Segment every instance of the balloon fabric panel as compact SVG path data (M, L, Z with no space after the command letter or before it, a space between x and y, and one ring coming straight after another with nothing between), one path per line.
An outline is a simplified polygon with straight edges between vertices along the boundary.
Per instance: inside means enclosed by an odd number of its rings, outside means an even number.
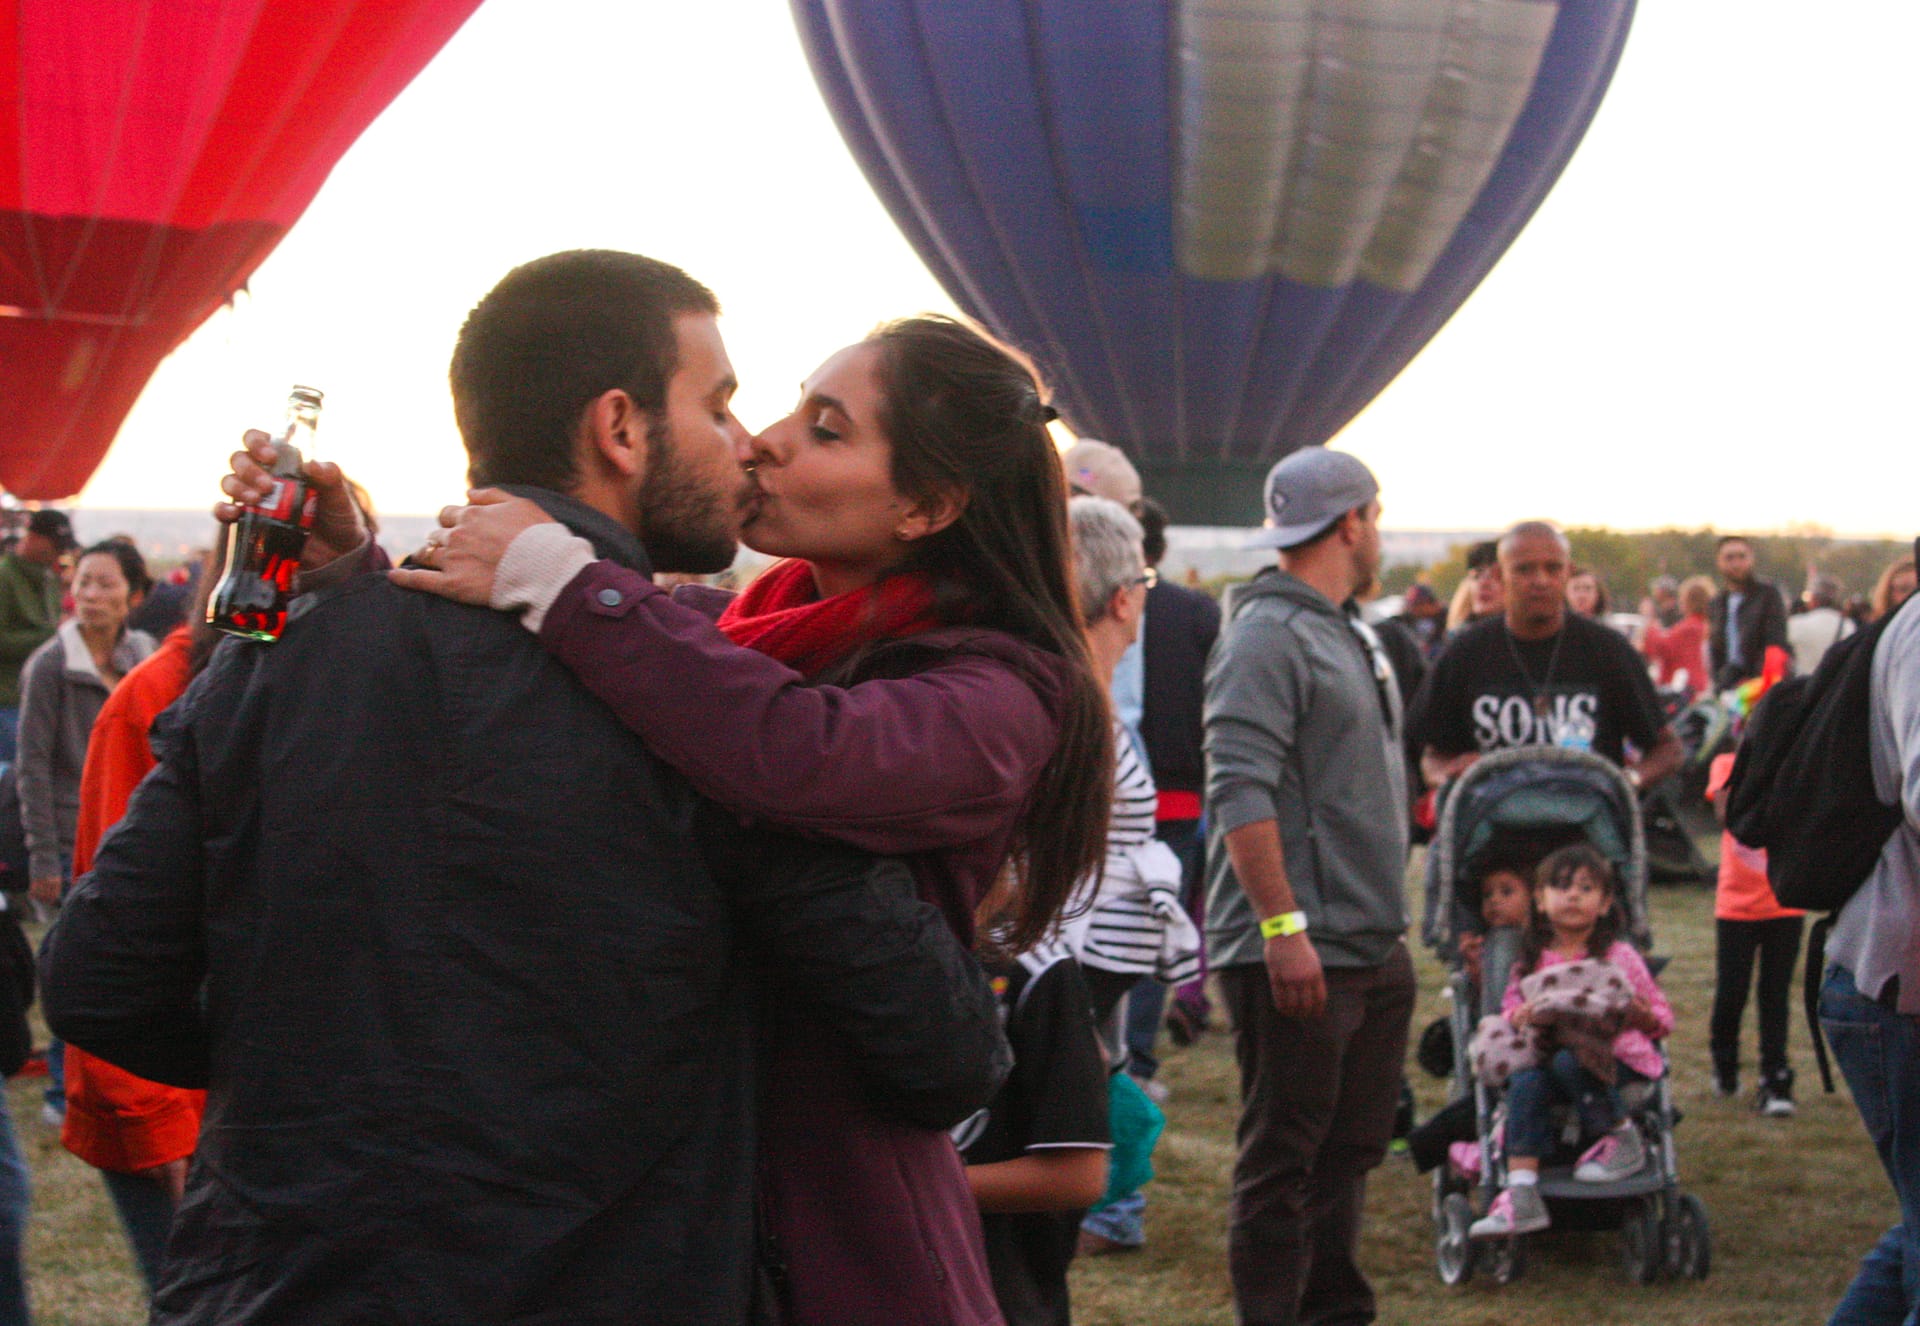
M23 498L59 498L83 487L158 362L245 282L316 195L335 161L477 7L477 0L16 0L0 9L0 396L10 407L0 419L0 484Z
M1599 104L1627 32L1631 0L828 0L792 0L804 47L830 108L876 192L957 303L1040 364L1069 423L1130 450L1149 478L1178 479L1178 520L1253 519L1258 492L1247 476L1293 448L1328 440L1403 368L1493 265L1557 177Z

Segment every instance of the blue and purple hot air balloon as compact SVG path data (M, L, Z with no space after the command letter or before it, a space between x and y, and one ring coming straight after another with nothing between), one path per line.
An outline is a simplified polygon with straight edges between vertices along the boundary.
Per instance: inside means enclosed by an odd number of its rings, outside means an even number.
M1330 439L1404 367L1498 260L1564 168L1599 104L1625 40L1635 0L792 0L814 75L851 150L897 224L950 295L973 316L1036 359L1071 425L1129 450L1153 492L1185 523L1249 523L1258 518L1259 475L1281 454Z

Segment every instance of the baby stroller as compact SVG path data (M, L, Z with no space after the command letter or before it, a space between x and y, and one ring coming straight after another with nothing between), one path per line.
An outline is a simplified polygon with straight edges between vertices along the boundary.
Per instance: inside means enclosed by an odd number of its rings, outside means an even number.
M1450 1098L1472 1098L1480 1161L1478 1177L1449 1162L1436 1168L1433 1208L1438 1274L1449 1285L1465 1284L1479 1264L1501 1285L1522 1275L1528 1235L1474 1243L1467 1231L1506 1182L1504 1159L1497 1144L1500 1093L1480 1084L1468 1063L1469 1045L1480 1016L1499 1013L1507 977L1519 955L1520 931L1502 928L1487 935L1482 957L1483 988L1477 991L1457 955L1456 939L1468 928L1479 929L1478 868L1492 849L1547 852L1582 838L1609 858L1618 873L1627 939L1645 954L1650 947L1645 840L1635 790L1617 767L1589 753L1550 747L1529 747L1489 754L1451 785L1431 849L1424 940L1450 959L1449 993L1453 1056ZM1710 1270L1711 1242L1705 1207L1679 1187L1672 1100L1666 1071L1658 1080L1622 1089L1623 1103L1646 1143L1648 1162L1638 1174L1609 1184L1575 1181L1568 1159L1579 1150L1578 1121L1569 1118L1563 1156L1546 1158L1538 1182L1557 1230L1619 1230L1628 1280L1647 1285L1663 1274L1703 1280ZM1648 959L1656 975L1664 962Z
M1677 773L1643 792L1641 799L1648 849L1650 883L1713 883L1716 871L1695 844L1701 834L1717 838L1719 829L1704 795L1713 758L1734 748L1734 714L1711 693L1687 704L1684 690L1660 693L1668 720L1681 742L1685 757Z

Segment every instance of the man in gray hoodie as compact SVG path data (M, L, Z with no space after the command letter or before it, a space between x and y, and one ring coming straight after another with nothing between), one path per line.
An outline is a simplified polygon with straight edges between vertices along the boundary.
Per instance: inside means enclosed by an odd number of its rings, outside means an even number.
M1378 482L1350 455L1317 447L1297 451L1274 467L1266 482L1268 525L1252 546L1278 548L1280 565L1243 589L1209 667L1205 713L1209 834L1208 952L1232 1015L1244 1097L1228 1252L1237 1314L1241 1326L1373 1321L1374 1296L1356 1261L1366 1174L1382 1160L1390 1139L1416 986L1403 935L1407 925L1404 885L1408 831L1401 702L1392 668L1371 629L1341 606L1371 582L1380 562Z

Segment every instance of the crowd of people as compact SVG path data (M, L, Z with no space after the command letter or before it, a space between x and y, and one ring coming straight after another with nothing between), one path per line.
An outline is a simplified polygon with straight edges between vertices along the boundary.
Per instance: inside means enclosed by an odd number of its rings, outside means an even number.
M1066 1323L1072 1259L1141 1247L1164 1100L1155 1046L1215 1034L1210 990L1224 1003L1242 1088L1225 1269L1245 1325L1375 1319L1359 1248L1367 1179L1406 1127L1404 1069L1416 996L1405 876L1433 798L1496 750L1586 751L1651 789L1686 758L1666 700L1741 687L1776 653L1806 671L1852 628L1839 585L1817 576L1795 616L1737 536L1721 542L1720 582L1655 583L1632 640L1556 525L1526 520L1473 551L1451 606L1422 584L1383 622L1361 608L1381 573L1380 482L1357 457L1315 446L1280 461L1264 483L1266 569L1220 603L1159 577L1168 520L1121 451L1090 439L1058 454L1043 385L1022 359L961 322L926 316L890 322L813 370L792 412L756 435L740 425L715 296L678 268L630 254L576 250L517 267L474 307L456 342L449 379L474 491L399 568L375 541L369 501L334 465L307 465L316 508L291 621L277 643L218 643L196 611L159 641L132 622L150 583L125 541L78 552L65 622L58 566L77 550L63 515L38 511L0 578L0 659L19 669L17 776L31 894L52 916L37 963L52 1032L48 1118L103 1176L162 1321ZM1561 1109L1585 1126L1575 1178L1609 1183L1648 1162L1618 1089L1659 1078L1674 1015L1624 925L1616 867L1590 846L1485 861L1484 902L1455 956L1506 987L1503 1024L1522 1040L1552 1020L1521 980L1602 967L1628 992L1604 1034L1510 1073L1503 1187L1472 1232L1513 1239L1550 1222L1534 1187ZM1909 808L1878 880L1835 932L1834 1009L1910 1025L1920 974L1904 972L1920 880L1920 639L1904 614L1875 654L1888 795ZM1729 838L1723 857L1714 1083L1738 1091L1738 1024L1759 957L1762 1111L1792 1112L1783 1005L1801 922L1770 901L1765 865ZM27 1318L18 1257L26 1177L0 1111L1 1323ZM223 480L222 520L269 491L273 438L250 432ZM1850 1301L1892 1303L1917 1257L1903 1227L1879 1246ZM1879 1125L1855 1085L1902 1197L1919 1139ZM709 585L742 543L776 560L738 594ZM1480 924L1526 933L1512 973L1483 969ZM1883 615L1913 590L1912 562L1882 578Z
M191 655L203 660L216 641L209 628L187 626L204 579L195 563L156 583L134 541L122 535L82 548L65 513L43 508L26 517L0 562L0 687L10 703L0 708L0 801L5 818L0 847L11 884L0 919L0 1019L7 1048L0 1063L10 1077L32 1064L46 1073L42 1118L76 1155L98 1169L144 1276L153 1284L199 1129L199 1101L128 1075L55 1037L34 1056L26 1017L34 995L31 952L21 928L23 914L43 923L54 915L73 877L88 871L94 846L152 762L148 726L185 688L190 675L179 666ZM9 1116L0 1111L0 1290L0 1321L26 1321L27 1308L20 1254L30 1210L29 1175ZM136 1136L121 1125L137 1114L146 1126Z

